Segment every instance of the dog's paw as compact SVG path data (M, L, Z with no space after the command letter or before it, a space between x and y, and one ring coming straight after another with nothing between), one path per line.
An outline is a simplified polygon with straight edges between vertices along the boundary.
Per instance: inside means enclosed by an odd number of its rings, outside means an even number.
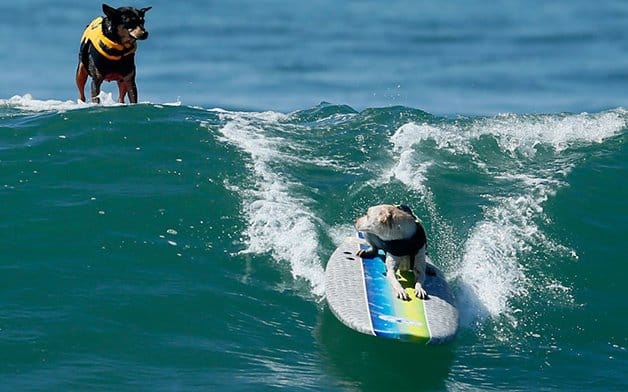
M375 249L373 248L370 248L366 249L361 249L356 252L356 254L358 257L365 258L371 258L375 257L378 253L379 252Z
M406 290L398 283L397 284L393 284L393 290L395 293L395 297L399 298L399 299L404 301L408 301L410 300L410 296Z
M403 287L399 286L394 288L396 298L406 301L410 300L410 297L407 292Z
M429 297L427 293L420 283L416 283L415 288L415 294L417 298L422 299L428 299Z

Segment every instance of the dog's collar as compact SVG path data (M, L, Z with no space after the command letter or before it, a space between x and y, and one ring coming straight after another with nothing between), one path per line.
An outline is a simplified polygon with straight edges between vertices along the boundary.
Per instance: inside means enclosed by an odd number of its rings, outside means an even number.
M81 41L83 43L90 41L94 47L101 55L110 60L117 61L123 57L134 53L137 49L137 45L135 41L123 44L118 43L105 36L102 29L103 17L98 17L91 22L84 31Z

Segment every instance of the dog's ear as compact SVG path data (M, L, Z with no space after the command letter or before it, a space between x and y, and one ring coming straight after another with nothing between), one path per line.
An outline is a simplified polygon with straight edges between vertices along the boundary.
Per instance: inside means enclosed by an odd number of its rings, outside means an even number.
M116 17L117 12L118 11L114 8L108 5L103 3L102 6L103 11L108 18L114 18L115 15Z
M153 8L151 7L153 6L148 6L150 7L146 7L139 10L140 16L142 16L143 17L147 11L148 11Z

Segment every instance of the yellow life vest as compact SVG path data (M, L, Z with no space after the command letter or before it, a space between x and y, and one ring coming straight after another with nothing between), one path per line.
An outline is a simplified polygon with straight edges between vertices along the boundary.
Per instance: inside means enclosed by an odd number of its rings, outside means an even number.
M117 43L108 38L103 34L102 27L103 17L96 17L86 28L82 36L81 41L82 45L89 41L99 53L109 60L118 61L124 56L130 55L136 51L137 45L135 41L124 44Z

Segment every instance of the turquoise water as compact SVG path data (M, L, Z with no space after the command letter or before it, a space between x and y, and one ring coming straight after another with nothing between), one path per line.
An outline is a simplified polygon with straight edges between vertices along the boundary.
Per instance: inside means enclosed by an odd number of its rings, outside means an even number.
M447 119L414 109L394 107L357 112L345 106L324 105L287 114L275 112L241 112L150 104L132 106L92 106L27 99L2 102L0 149L3 258L0 338L4 389L203 389L380 390L390 383L410 388L419 378L426 389L591 390L622 390L626 385L626 329L623 278L626 272L621 238L626 232L626 111L621 109L589 114L509 115ZM433 257L451 280L461 314L461 333L452 345L436 348L382 341L349 331L335 320L325 305L323 270L328 256L343 237L351 234L351 221L373 203L399 201L412 205L426 223Z
M0 390L275 390L376 391L400 388L435 391L536 390L620 391L628 389L624 237L628 231L625 83L626 39L616 28L628 20L628 8L621 3L558 2L537 12L522 1L491 9L459 4L445 7L398 1L384 7L376 2L314 3L297 7L277 0L263 4L192 2L186 11L166 2L155 2L147 18L151 36L138 51L140 105L122 106L112 103L113 84L106 84L102 105L76 104L73 80L78 36L101 4L25 2L0 5L0 42L7 48L9 30L21 37L14 54L0 57L6 77L0 80L0 346ZM426 225L432 257L450 280L461 315L461 328L453 344L429 347L374 338L348 330L332 316L324 301L324 267L335 246L352 231L352 223L368 206L384 202L410 204ZM47 62L35 61L36 53L46 53Z

